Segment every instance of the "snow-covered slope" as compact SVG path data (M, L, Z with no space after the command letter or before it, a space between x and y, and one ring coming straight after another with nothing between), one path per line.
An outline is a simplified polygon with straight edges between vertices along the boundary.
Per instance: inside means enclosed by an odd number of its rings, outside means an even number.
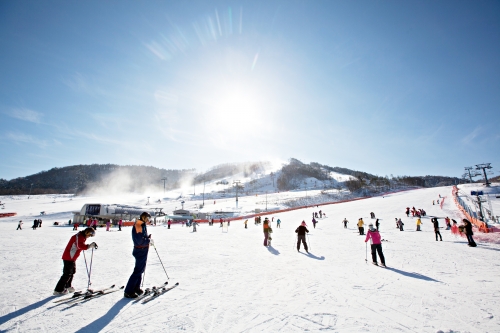
M0 277L0 331L9 332L325 332L499 332L500 318L497 313L500 276L499 244L481 242L481 235L476 234L477 248L469 248L465 240L442 229L443 241L436 241L429 218L423 219L422 232L415 232L415 220L404 215L405 206L424 208L430 216L460 218L459 214L450 198L451 187L416 190L352 202L293 211L269 216L282 221L281 229L272 224L274 230L272 247L263 247L262 227L250 222L247 230L241 220L232 221L227 234L217 226L200 225L196 233L177 224L169 230L164 226L150 227L159 254L170 277L170 284L181 282L178 288L145 305L132 303L116 293L75 306L55 305L51 294L60 275L62 266L61 255L73 231L67 227L55 227L50 225L55 219L70 219L66 212L80 209L84 202L136 204L146 201L141 196L86 198L58 196L53 204L53 196L0 198L6 205L5 211L18 211L19 217L0 219L0 230L2 234ZM129 227L120 232L99 230L93 240L100 244L93 257L92 286L96 288L113 284L124 285L133 269L132 244ZM361 217L370 223L369 214L372 210L380 220L384 252L389 269L385 269L367 264L364 237L357 234L355 222ZM156 252L150 249L144 286L162 283L167 279ZM303 219L309 224L310 255L296 250L294 230ZM87 280L83 255L77 260L77 271L73 284L76 288L86 288ZM46 210L43 227L35 231L29 229L33 215ZM328 215L313 229L310 222L312 213L321 209ZM447 196L443 209L431 202L440 195ZM396 230L394 217L401 217L405 224L405 231ZM23 231L16 231L17 221L31 216ZM345 217L351 222L345 230L341 222ZM254 197L247 199L246 207L251 207ZM254 201L254 208L261 204Z

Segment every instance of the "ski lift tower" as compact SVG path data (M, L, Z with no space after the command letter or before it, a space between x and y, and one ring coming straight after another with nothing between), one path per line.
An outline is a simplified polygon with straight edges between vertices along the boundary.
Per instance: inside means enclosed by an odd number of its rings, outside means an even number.
M484 164L480 164L476 165L476 170L481 170L482 168L485 180L485 186L489 187L491 183L488 181L486 173L486 169L492 169L491 165L490 164L492 163L482 163Z
M161 179L164 183L164 194L165 196L166 188L166 184L167 178L165 177Z
M235 180L234 182L233 180L233 185L235 185L236 191L236 208L238 208L238 190L240 186L241 181L239 180Z
M473 170L473 167L465 167L465 169L467 172L468 173L464 175L466 175L468 174L470 181L471 184L473 182L472 177L475 177L480 175L480 172L476 171L472 171L471 173L471 170Z

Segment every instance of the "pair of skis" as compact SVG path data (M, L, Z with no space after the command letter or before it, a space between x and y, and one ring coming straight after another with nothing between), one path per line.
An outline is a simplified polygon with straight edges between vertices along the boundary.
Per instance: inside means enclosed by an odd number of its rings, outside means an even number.
M86 292L78 291L74 292L72 296L56 300L54 303L61 303L67 305L75 304L81 301L87 301L93 298L101 297L108 294L122 290L124 286L119 287L121 288L115 288L115 285L98 290L87 290Z
M145 289L144 293L133 300L133 304L138 303L142 301L142 305L149 302L154 299L155 299L178 286L179 284L178 282L176 283L172 286L167 288L168 281L162 285L158 287L154 286L150 289L149 288Z
M179 281L172 286L168 288L164 287L156 290L148 295L142 300L142 304L145 304L155 299L169 291L175 288L179 285Z

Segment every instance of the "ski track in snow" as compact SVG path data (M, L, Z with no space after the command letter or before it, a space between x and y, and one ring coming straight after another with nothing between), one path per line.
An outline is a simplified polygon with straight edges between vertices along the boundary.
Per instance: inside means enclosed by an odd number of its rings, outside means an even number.
M450 196L451 187L412 191L341 204L316 207L273 215L283 221L280 229L273 223L272 247L263 247L262 226L255 226L250 218L247 230L240 220L232 221L228 233L222 233L218 225L201 224L195 234L192 229L175 225L169 230L161 226L147 228L156 240L157 249L170 276L169 287L180 281L179 286L145 305L124 299L120 291L98 298L71 304L53 304L56 297L50 296L62 270L61 254L72 233L71 228L51 226L53 219L63 220L71 218L66 212L79 209L84 202L99 202L99 198L84 198L54 202L53 196L30 201L3 197L2 201L15 208L21 214L52 209L51 215L44 218L43 227L35 231L29 228L32 221L25 220L24 231L15 231L19 217L1 220L0 229L5 236L0 252L0 280L5 287L0 291L0 332L281 332L451 332L500 332L500 322L497 314L500 276L500 260L494 251L500 251L500 245L478 241L478 248L468 248L465 240L442 229L443 241L436 242L429 217L423 218L422 232L415 232L415 219L406 217L404 210L407 206L427 209L428 215L462 218L451 200L446 200L443 209L431 202L440 194ZM100 288L114 284L118 287L126 284L134 265L129 227L122 232L109 232L99 229L94 239L100 246L94 253L92 273L92 288ZM366 224L374 221L367 217L372 210L380 218L384 252L388 269L372 266L369 246L366 264L364 237L357 234L356 221L363 215ZM144 287L159 286L167 279L155 251L150 249ZM295 229L303 219L309 226L310 254L296 251ZM73 284L81 290L88 286L83 253L77 261L77 271ZM312 212L322 209L329 218L321 219L314 230L311 221ZM405 232L396 230L393 220L400 216L405 224ZM342 221L345 217L349 220L348 229L344 229ZM134 205L134 200L128 197L122 200Z

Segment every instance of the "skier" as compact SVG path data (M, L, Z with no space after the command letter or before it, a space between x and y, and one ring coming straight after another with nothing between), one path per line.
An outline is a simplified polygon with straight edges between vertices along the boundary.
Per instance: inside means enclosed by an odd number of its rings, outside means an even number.
M396 228L400 229L399 228L398 218L395 218Z
M455 235L459 235L460 234L458 225L456 220L452 219L453 223L452 227L451 228L451 233Z
M264 241L264 246L268 246L269 230L269 221L267 217L266 217L263 223Z
M297 234L297 251L300 251L300 243L302 242L303 245L306 252L309 253L308 250L308 246L306 242L306 233L308 233L309 232L306 226L305 220L304 222L303 220L301 224L295 231Z
M90 244L85 244L85 241L90 237L95 237L95 231L91 228L86 228L86 229L72 236L69 241L62 255L63 265L63 273L56 286L53 295L63 295L69 292L74 292L75 290L72 286L73 277L76 272L76 261L82 250L97 249L97 245L94 241Z
M432 222L434 226L434 230L436 239L437 242L438 240L438 236L440 237L440 241L442 241L442 237L439 230L439 223L437 218L432 218L431 221Z
M373 264L378 266L377 259L377 253L380 258L381 264L382 267L386 267L385 263L385 259L382 250L381 237L379 233L376 229L373 228L373 224L369 224L369 230L366 236L365 241L366 243L370 238L371 240L371 246L372 262Z
M122 219L120 219L118 223L119 230L117 231L123 231L121 230L122 224Z
M376 226L376 230L379 231L379 227L380 223L379 224L379 219L376 219L375 226Z
M150 213L144 212L139 216L141 217L134 224L132 228L132 239L134 244L134 248L132 253L135 258L135 265L134 270L127 283L124 293L124 298L136 298L144 292L140 288L142 276L145 270L149 248L150 244L154 244L150 234L148 235L146 226L151 217Z
M111 224L111 220L107 220L106 225L106 231L110 231L109 230Z
M404 231L403 227L404 225L404 224L400 218L398 221L398 223L400 231Z
M193 227L193 232L197 232L197 228L195 228L199 225L194 219L191 223Z
M16 230L22 230L22 225L23 223L21 219L18 223L18 226Z
M315 228L317 221L316 222L315 218L312 219L313 228Z
M277 228L280 228L281 222L281 221L278 217L277 222Z
M73 226L73 231L78 231L78 227L79 225L76 221Z
M224 219L220 218L220 227L224 226L223 225L223 220Z
M447 217L445 218L446 230L450 230L451 228L451 221L449 217Z
M343 221L344 225L344 228L347 228L347 225L348 221L345 217Z
M247 226L248 220L249 219L245 220L244 225L245 225L245 229L247 229Z
M42 220L40 219L38 219L38 227L40 227L41 229L42 225Z
M364 235L364 222L362 218L361 217L358 221L358 223L359 235Z
M324 217L323 216L322 212L320 209L319 214L320 218Z
M405 212L407 216L408 218L410 213L410 209L408 206L406 209L406 212Z
M463 219L464 227L468 242L468 246L472 247L476 247L477 246L474 240L473 239L473 233L472 226L471 222L466 219Z
M420 216L418 219L417 217L416 226L417 226L416 231L421 231L420 227L422 222L421 221Z

